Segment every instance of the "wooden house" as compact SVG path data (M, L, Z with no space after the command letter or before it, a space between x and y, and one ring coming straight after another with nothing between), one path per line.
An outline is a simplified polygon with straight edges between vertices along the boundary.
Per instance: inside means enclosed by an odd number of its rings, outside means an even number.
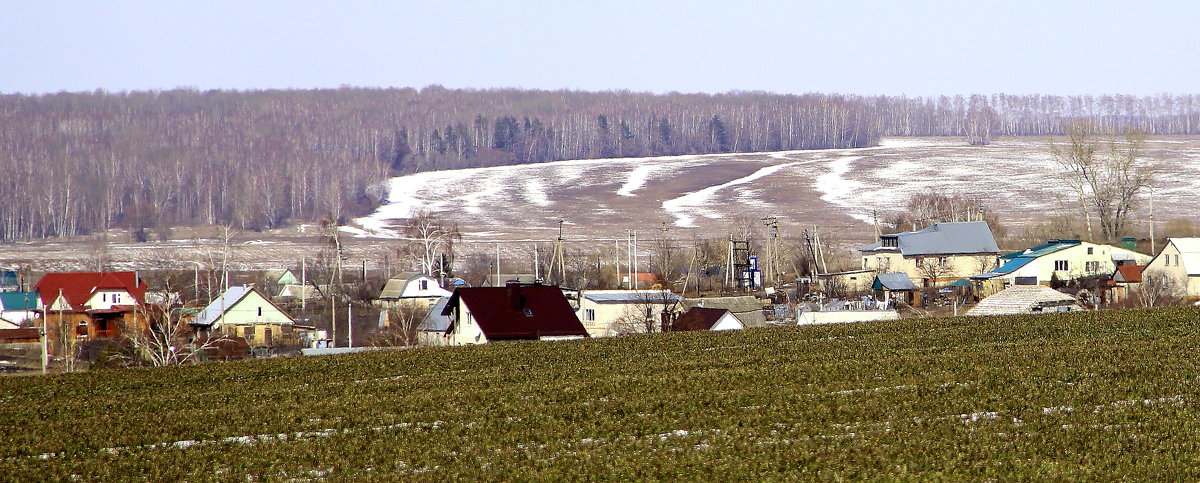
M51 340L66 340L71 338L70 334L61 331L74 331L78 340L117 339L128 333L147 330L148 324L143 304L147 285L135 272L67 272L63 273L48 273L35 285L34 291L38 293ZM57 353L53 347L52 352Z

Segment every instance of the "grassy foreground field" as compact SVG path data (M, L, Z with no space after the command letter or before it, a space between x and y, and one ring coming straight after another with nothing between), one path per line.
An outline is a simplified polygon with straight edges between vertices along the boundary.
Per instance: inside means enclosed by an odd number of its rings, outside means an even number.
M763 329L735 333L670 334L558 343L523 343L470 348L393 351L337 357L236 362L187 367L0 379L0 475L22 482L79 477L85 480L408 479L610 479L971 478L1134 478L1181 480L1200 479L1200 309L1175 308L1023 317L927 319L855 325Z

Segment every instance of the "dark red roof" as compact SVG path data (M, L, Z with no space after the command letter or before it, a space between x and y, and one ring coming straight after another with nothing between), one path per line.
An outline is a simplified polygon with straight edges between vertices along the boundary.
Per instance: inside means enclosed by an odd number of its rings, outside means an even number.
M96 291L105 289L126 290L132 295L137 303L142 303L147 287L144 281L140 280L136 272L127 271L125 272L78 272L48 273L35 285L34 289L48 308L58 296L60 290L64 297L74 310L79 311L86 310L83 306Z
M450 315L460 302L466 306L488 340L530 340L542 337L589 336L560 289L556 286L536 285L522 285L513 283L502 287L466 287L456 289L442 314ZM452 324L448 330L453 330Z
M715 308L693 307L678 318L672 326L672 331L703 331L710 330L726 313L730 313L727 309Z

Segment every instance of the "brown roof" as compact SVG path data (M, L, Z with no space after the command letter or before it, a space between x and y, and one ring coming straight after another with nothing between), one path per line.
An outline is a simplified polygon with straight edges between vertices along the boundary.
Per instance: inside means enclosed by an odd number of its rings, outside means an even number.
M703 331L710 330L729 310L721 308L714 308L694 307L683 314L676 320L672 327L672 331Z
M449 315L462 303L467 307L488 340L533 340L543 337L578 336L587 337L586 331L563 294L561 289L555 286L539 285L524 285L514 283L501 287L466 287L455 290L442 314ZM455 329L451 323L447 331Z
M1117 270L1120 277L1120 282L1133 283L1140 283L1142 280L1142 272L1145 266L1135 265L1125 265L1117 267ZM1114 277L1115 280L1118 277Z
M24 341L31 342L35 342L40 341L40 331L36 328L29 328L25 329L4 329L0 330L0 341L13 342L20 342Z

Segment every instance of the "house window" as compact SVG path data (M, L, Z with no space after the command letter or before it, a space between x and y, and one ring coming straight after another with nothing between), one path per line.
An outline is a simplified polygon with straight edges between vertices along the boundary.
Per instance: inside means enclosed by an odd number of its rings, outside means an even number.
M1069 266L1067 260L1055 260L1055 266L1054 271L1067 271Z
M1099 272L1099 261L1086 261L1085 264L1085 271L1089 273L1095 273Z
M249 342L253 342L255 336L254 327L245 327L241 330L243 330L243 337Z
M893 248L898 246L898 239L895 237L886 237L881 239L883 247L891 247Z
M522 310L524 311L523 312L526 317L533 317L533 313L531 309L526 308Z
M419 283L419 289L425 291L423 290L428 290L428 281L426 280L420 280Z
M1094 248L1092 247L1088 247L1087 249L1087 253L1088 255L1092 255L1094 252Z
M1179 266L1180 264L1180 255L1176 254L1174 257L1174 264L1175 266Z
M257 308L257 315L258 317L262 317L263 313L262 312L262 308L261 306Z
M939 261L939 266L944 267L948 266L948 257L940 257L938 263Z
M106 293L102 293L102 302L107 302L107 295ZM1168 265L1169 263L1169 254L1168 256Z
M585 309L585 320L588 321L594 321L595 319L595 310L593 309Z
M119 294L113 294L113 296L112 300L113 304L120 304L120 298Z

